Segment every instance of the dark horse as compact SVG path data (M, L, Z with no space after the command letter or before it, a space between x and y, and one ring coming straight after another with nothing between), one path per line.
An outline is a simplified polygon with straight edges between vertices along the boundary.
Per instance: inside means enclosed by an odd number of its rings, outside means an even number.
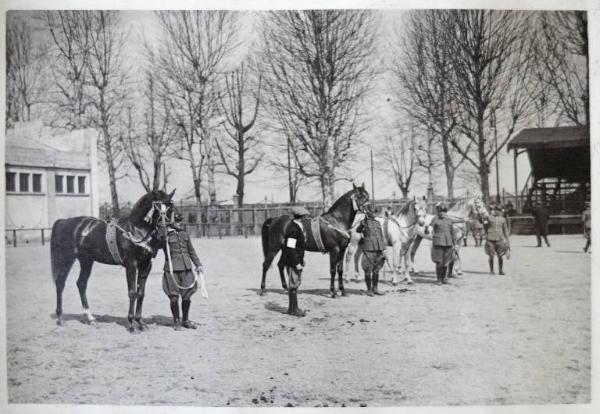
M353 189L340 197L331 207L328 211L317 218L324 250L320 250L311 229L311 218L303 219L303 225L306 235L306 250L316 252L321 251L329 253L331 282L330 288L332 297L336 297L335 284L335 275L337 269L339 289L342 295L346 296L343 284L343 256L349 240L349 231L355 217L356 212L362 208L369 200L369 195L363 185L358 187L353 184ZM292 219L288 214L277 217L269 218L262 224L262 243L264 258L260 294L266 294L265 286L266 274L277 253L283 248L285 229ZM287 290L283 261L279 260L278 267L283 288Z
M62 325L62 294L68 274L75 260L79 260L80 272L77 284L83 308L88 323L93 324L95 319L90 310L86 295L87 284L94 261L111 265L120 265L125 266L130 303L128 316L130 333L134 331L134 305L135 307L135 319L141 331L147 328L141 317L146 281L151 269L151 261L165 241L167 223L173 211L172 198L175 190L169 194L162 191L154 191L146 194L135 203L129 215L121 218L113 225L97 218L85 216L57 220L53 225L51 237L51 261L53 278L56 286L57 300L56 314L57 324ZM108 239L107 229L110 233ZM114 238L109 237L114 234Z

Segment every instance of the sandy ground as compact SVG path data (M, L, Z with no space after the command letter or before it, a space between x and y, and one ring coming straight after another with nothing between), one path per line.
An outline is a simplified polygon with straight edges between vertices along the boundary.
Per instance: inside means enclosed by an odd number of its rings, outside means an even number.
M173 331L168 301L161 288L162 253L156 261L148 283L144 314L151 330L130 335L125 328L128 302L123 268L95 264L87 294L99 324L91 327L83 323L76 286L77 266L71 272L64 295L65 326L59 328L54 321L55 292L49 271L49 246L7 248L7 338L9 403L33 403L156 404L226 406L355 406L585 403L590 401L590 256L582 253L583 238L576 236L551 236L552 248L533 248L534 237L514 236L506 276L490 276L482 249L462 248L464 275L450 286L435 286L428 242L422 245L416 261L424 272L413 285L383 286L386 296L372 298L364 295L364 283L348 283L349 298L328 298L327 256L310 253L299 300L302 307L309 311L305 319L285 316L287 301L274 268L268 274L269 294L258 297L261 259L260 239L195 240L195 245L207 269L208 301L196 295L192 304L192 318L200 323L198 331Z

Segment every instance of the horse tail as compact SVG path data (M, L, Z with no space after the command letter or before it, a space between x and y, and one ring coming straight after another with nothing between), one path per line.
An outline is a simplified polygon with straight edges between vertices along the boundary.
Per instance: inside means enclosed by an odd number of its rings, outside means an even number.
M269 251L269 232L273 219L271 218L267 218L264 222L261 229L262 245L263 253L265 258L266 258Z
M60 272L61 268L62 258L61 249L59 245L59 231L60 225L63 220L57 220L53 225L51 233L50 254L51 252L51 266L53 281L56 282Z

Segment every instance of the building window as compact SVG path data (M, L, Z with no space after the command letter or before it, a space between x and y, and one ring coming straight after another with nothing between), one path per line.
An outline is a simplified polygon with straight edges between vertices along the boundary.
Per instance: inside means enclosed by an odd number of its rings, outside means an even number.
M78 179L78 193L80 194L84 194L85 192L85 176L79 176Z
M58 193L62 193L64 192L63 183L63 175L56 175L55 178L55 192Z
M20 192L28 192L29 190L29 174L27 173L20 173L19 176L19 180Z
M67 193L74 193L75 191L75 184L74 186L75 181L75 177L73 176L67 176Z
M12 192L16 191L16 173L12 172L6 172L6 191Z
M42 192L42 174L34 174L32 175L33 183L33 192L37 192L38 193Z

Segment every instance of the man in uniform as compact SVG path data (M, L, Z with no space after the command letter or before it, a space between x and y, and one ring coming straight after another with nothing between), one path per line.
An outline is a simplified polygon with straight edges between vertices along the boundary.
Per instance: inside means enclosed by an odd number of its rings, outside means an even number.
M170 300L170 305L173 317L175 330L179 330L183 327L189 329L196 329L196 325L189 319L189 313L191 302L191 296L196 292L198 285L194 272L202 272L202 265L192 245L189 234L181 227L182 218L181 214L177 213L174 216L174 223L169 226L167 234L167 240L168 246L165 247L165 256L166 258L164 267L163 288ZM182 311L183 321L180 321L179 304L179 295L182 299Z
M584 236L586 239L586 244L583 250L587 253L591 245L591 215L590 202L586 201L585 205L585 209L582 214L582 219L584 231Z
M359 243L364 255L363 260L367 261L367 266L362 265L365 270L365 279L367 287L367 295L371 296L376 295L383 295L383 292L378 290L379 271L385 263L385 256L384 251L386 247L380 223L376 219L372 208L369 204L364 207L365 217L358 226L356 232L364 234Z
M486 231L486 241L484 249L489 258L488 261L489 262L490 274L494 274L494 256L498 256L498 267L500 275L504 275L503 268L503 257L510 247L509 240L508 228L506 219L502 216L500 207L496 205L490 206L491 214L486 220L484 224Z
M537 202L535 207L533 210L533 215L535 223L535 230L537 241L537 247L542 247L541 238L543 238L547 246L550 247L547 237L549 213L547 211L541 203Z
M447 208L444 204L436 206L437 216L433 218L431 222L432 232L432 250L431 256L436 265L437 285L448 284L447 275L452 273L454 257L454 247L455 243L454 234L452 227L454 221L447 217Z
M288 275L288 287L289 305L287 313L291 315L300 317L305 316L305 312L298 307L297 294L297 290L301 284L301 277L304 263L305 236L302 221L302 219L310 214L304 207L297 206L292 209L293 220L288 225L284 234L284 247L282 253L282 259Z

